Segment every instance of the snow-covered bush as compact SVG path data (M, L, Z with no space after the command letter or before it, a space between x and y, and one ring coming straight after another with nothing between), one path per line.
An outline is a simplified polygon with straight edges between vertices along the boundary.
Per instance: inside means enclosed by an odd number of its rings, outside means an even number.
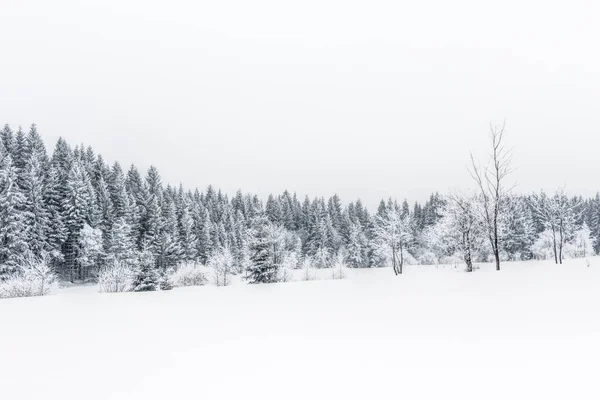
M217 286L228 286L231 282L230 276L235 270L235 260L229 248L222 248L213 253L208 259L207 264L208 267L213 269L214 281Z
M46 256L40 259L30 256L23 259L23 264L18 267L17 271L11 274L4 281L0 281L0 298L24 297L37 296L43 296L49 294L54 287L57 281L56 276L48 264Z
M418 263L421 265L436 265L438 264L438 260L436 256L433 252L429 251L422 254L418 257Z
M552 233L550 230L546 230L542 232L532 245L531 250L534 258L540 260L544 260L554 258L554 241Z
M172 270L170 272L168 278L170 284L174 287L201 286L206 284L207 278L206 268L200 264L194 263L182 263Z
M465 262L464 261L464 260L460 255L456 254L454 255L441 257L439 261L439 264L453 266L457 266Z
M101 292L108 293L124 292L132 290L135 276L135 272L130 265L122 262L114 261L101 270L98 279L99 288Z

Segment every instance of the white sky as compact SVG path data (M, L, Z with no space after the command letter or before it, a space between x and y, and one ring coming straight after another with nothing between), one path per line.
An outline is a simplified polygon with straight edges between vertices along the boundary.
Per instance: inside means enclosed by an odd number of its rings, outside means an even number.
M432 191L471 185L465 168L471 150L484 157L489 122L507 120L508 140L515 152L515 179L521 192L567 185L568 192L592 195L600 186L596 182L600 169L597 159L600 130L600 3L594 0L489 2L473 0L386 1L308 0L293 3L279 0L159 1L140 0L54 1L0 0L0 122L26 126L35 121L50 150L60 135L73 144L85 141L110 162L134 163L143 168L155 163L166 183L204 187L210 183L232 194L237 188L263 195L287 189L312 196L338 193L348 201L360 196L370 207L387 196L423 201Z

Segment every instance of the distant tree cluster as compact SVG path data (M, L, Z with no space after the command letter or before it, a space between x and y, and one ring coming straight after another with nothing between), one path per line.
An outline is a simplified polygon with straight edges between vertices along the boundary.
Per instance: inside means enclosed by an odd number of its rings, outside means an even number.
M286 279L281 269L326 268L343 265L353 268L392 266L395 273L400 275L404 264L465 263L470 271L476 261L507 260L526 260L536 258L554 258L558 264L565 257L586 256L600 251L600 194L593 199L569 198L561 191L551 196L542 193L529 196L519 196L491 191L487 199L484 194L442 196L434 193L424 204L382 200L374 215L358 200L344 205L339 197L299 199L296 194L286 191L278 195L269 195L264 203L255 195L238 191L232 198L210 186L204 191L164 185L157 169L152 167L143 175L133 164L125 171L119 163L109 166L101 155L82 145L72 147L63 139L59 139L52 154L48 154L35 125L26 133L20 128L14 132L7 124L0 132L0 281L18 272L25 260L44 259L61 278L72 281L98 280L101 272L109 269L115 275L127 273L134 290L150 290L169 285L164 273L181 265L200 264L214 267L219 284L227 284L230 274L242 275L252 283L273 282ZM495 217L493 244L498 247L490 246L490 225L484 222ZM191 280L200 281L205 278L199 274ZM484 187L486 177L479 181Z

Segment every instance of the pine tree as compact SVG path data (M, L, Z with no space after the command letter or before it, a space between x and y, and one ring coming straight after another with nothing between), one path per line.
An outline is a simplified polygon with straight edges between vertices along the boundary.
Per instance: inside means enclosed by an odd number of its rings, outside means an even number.
M368 257L367 253L366 238L363 233L359 225L355 223L351 223L348 241L347 246L348 258L348 262L350 266L355 268L359 268L367 266Z
M281 204L278 198L276 198L271 194L270 194L266 203L265 210L267 216L270 222L276 224L281 224L283 217L283 212Z
M27 144L25 134L20 126L15 136L13 152L13 160L14 166L16 170L18 179L17 180L18 185L22 190L24 187L24 179L26 167L27 159Z
M39 133L38 133L36 124L32 124L26 138L26 153L28 158L34 155L38 157L42 168L45 168L48 161L48 157L46 152L46 148L42 139Z
M125 217L129 207L129 199L127 193L125 179L123 172L119 164L115 162L109 174L108 188L114 209L115 217L118 218Z
M190 205L186 197L181 199L179 222L179 239L181 246L181 256L183 261L195 261L197 258L197 247L198 245L196 236L194 232L194 222L190 210Z
M531 210L527 206L522 199L515 197L507 197L505 206L507 211L503 214L502 227L502 238L503 250L507 253L509 258L513 260L527 260L532 258L531 247L535 240L535 232Z
M132 285L133 291L137 292L150 291L155 291L159 289L161 285L161 276L155 265L156 264L153 254L147 249L143 249L139 255L138 260L138 266L136 270ZM165 287L164 282L162 287Z
M252 236L249 248L250 254L250 264L247 271L248 282L254 284L259 283L271 283L277 280L279 264L273 251L274 239L271 230L271 225L268 219L264 214L255 218L252 222Z
M104 176L100 176L97 185L96 197L97 196L96 202L98 206L99 214L99 227L103 233L103 237L107 238L109 232L113 224L115 218L115 214L108 186L103 177Z
M212 233L213 229L209 211L205 207L201 206L197 210L195 219L197 243L197 254L201 263L205 264L209 257L213 248L212 239Z
M59 183L58 172L53 165L49 168L44 185L44 202L48 215L48 227L47 238L48 250L53 259L62 259L61 248L65 241L68 233L65 226L64 221L63 205Z
M86 224L93 228L93 221L90 219L95 215L91 205L95 204L89 189L89 178L84 168L78 160L72 163L66 185L66 194L62 204L65 227L67 231L67 238L63 246L63 251L66 265L71 281L76 277L83 279L83 271L78 261L79 244L80 232Z
M4 156L8 154L13 155L14 140L14 136L13 132L8 124L5 124L4 127L0 133L0 141L2 144L3 152L0 156Z
M44 199L44 195L45 189L41 153L36 151L31 153L27 161L24 174L23 189L25 200L24 208L28 230L28 240L30 249L36 257L40 257L51 249L48 242L48 239L51 232L50 227L50 214L47 209Z
M135 250L135 245L132 238L131 226L127 222L124 217L119 217L112 225L108 237L108 241L107 250L108 258L117 262L124 263L128 265L133 265L136 257Z
M22 256L29 252L28 239L27 219L24 210L26 199L17 183L18 178L16 169L10 155L5 155L0 162L0 277L8 273L14 272Z

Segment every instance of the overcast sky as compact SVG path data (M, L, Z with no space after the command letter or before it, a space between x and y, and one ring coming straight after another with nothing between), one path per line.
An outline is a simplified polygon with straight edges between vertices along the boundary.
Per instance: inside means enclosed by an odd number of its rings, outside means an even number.
M166 183L204 187L210 183L232 194L238 188L264 195L288 189L302 194L325 196L337 192L347 201L360 197L371 207L383 196L423 200L433 191L471 185L466 170L470 151L484 158L489 122L507 120L507 142L514 148L517 189L523 193L542 188L549 190L566 184L569 192L591 195L600 188L600 139L600 5L597 0L545 1L508 0L491 2L478 0L391 1L307 0L296 2L276 0L160 1L138 0L0 0L0 122L26 126L35 121L50 150L60 135L71 143L89 143L110 162L134 163L143 168L155 163Z

